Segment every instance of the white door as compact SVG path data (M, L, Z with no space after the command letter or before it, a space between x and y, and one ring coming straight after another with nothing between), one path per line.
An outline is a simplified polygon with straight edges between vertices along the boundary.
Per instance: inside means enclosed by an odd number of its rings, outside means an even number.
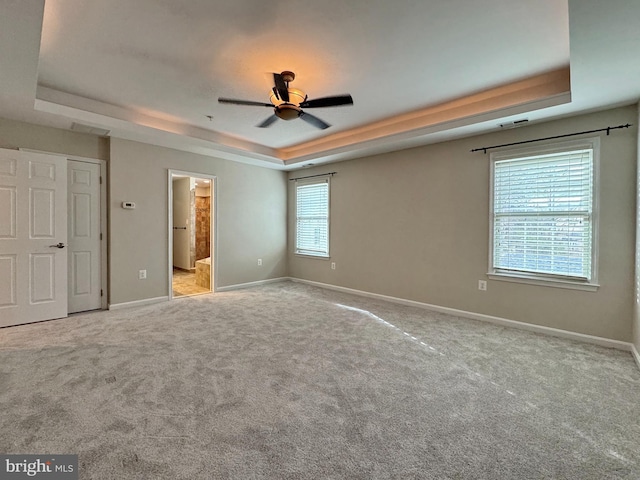
M69 313L101 309L101 265L100 212L100 164L69 160L67 164L68 194L68 253L69 257L68 272L68 308Z
M67 161L64 157L0 149L0 326L14 325L67 316L67 189Z

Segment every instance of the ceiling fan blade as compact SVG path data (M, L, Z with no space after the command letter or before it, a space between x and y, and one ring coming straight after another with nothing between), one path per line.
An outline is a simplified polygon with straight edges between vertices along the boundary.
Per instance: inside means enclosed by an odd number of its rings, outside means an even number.
M320 129L325 129L330 127L331 125L325 122L319 118L313 115L304 112L300 112L299 118L312 125Z
M345 105L353 105L353 100L351 95L348 94L344 95L326 97L310 100L300 103L300 108L310 108L329 107Z
M274 81L275 86L277 94L281 100L288 103L290 99L289 100L289 95L286 83L283 78L281 74L273 73Z
M239 105L256 106L260 106L273 107L273 105L269 103L260 102L244 100L225 98L218 98L218 103L231 104Z
M261 123L256 126L260 128L264 128L268 127L274 123L278 118L275 114L266 119Z

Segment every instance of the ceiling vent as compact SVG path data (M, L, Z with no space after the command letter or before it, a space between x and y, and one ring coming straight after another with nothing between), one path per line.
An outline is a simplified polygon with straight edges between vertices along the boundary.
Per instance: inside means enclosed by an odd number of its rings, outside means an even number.
M499 126L504 129L508 129L517 127L525 125L528 121L528 119L520 119L522 120L518 120L501 124Z
M72 122L71 130L76 132L83 133L91 134L104 137L109 135L110 131L105 129L94 127L88 125Z
M528 118L524 118L521 120L515 120L512 122L508 122L502 123L500 124L500 128L512 128L521 127L526 124L529 120Z

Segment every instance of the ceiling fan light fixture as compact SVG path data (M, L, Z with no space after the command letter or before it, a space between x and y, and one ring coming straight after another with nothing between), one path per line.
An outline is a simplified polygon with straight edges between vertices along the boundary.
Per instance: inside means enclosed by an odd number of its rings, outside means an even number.
M273 73L274 86L269 93L270 104L257 101L219 97L217 102L225 104L232 104L250 106L273 107L275 113L255 126L259 128L267 128L279 119L288 120L299 118L316 128L324 130L332 126L323 120L302 110L309 108L316 108L333 107L347 105L353 105L353 98L348 94L318 98L309 101L305 92L294 88L289 88L289 83L295 79L295 73L284 70L281 74Z
M284 120L292 120L298 118L301 113L301 108L295 105L286 104L282 104L275 107L275 115L280 118Z
M297 106L301 103L305 101L307 97L305 93L298 89L292 88L288 88L289 96L289 103ZM271 90L269 100L275 107L286 102L277 97L275 91Z

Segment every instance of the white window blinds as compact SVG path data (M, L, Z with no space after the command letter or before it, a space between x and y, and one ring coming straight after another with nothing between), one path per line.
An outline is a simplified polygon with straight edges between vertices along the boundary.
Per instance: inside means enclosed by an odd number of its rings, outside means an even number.
M328 256L329 250L329 180L325 179L318 182L296 184L296 253L300 254L322 256Z
M582 280L591 280L592 273L593 203L593 150L589 148L558 153L495 161L493 184L493 267L496 272L537 274L542 276L565 277Z

